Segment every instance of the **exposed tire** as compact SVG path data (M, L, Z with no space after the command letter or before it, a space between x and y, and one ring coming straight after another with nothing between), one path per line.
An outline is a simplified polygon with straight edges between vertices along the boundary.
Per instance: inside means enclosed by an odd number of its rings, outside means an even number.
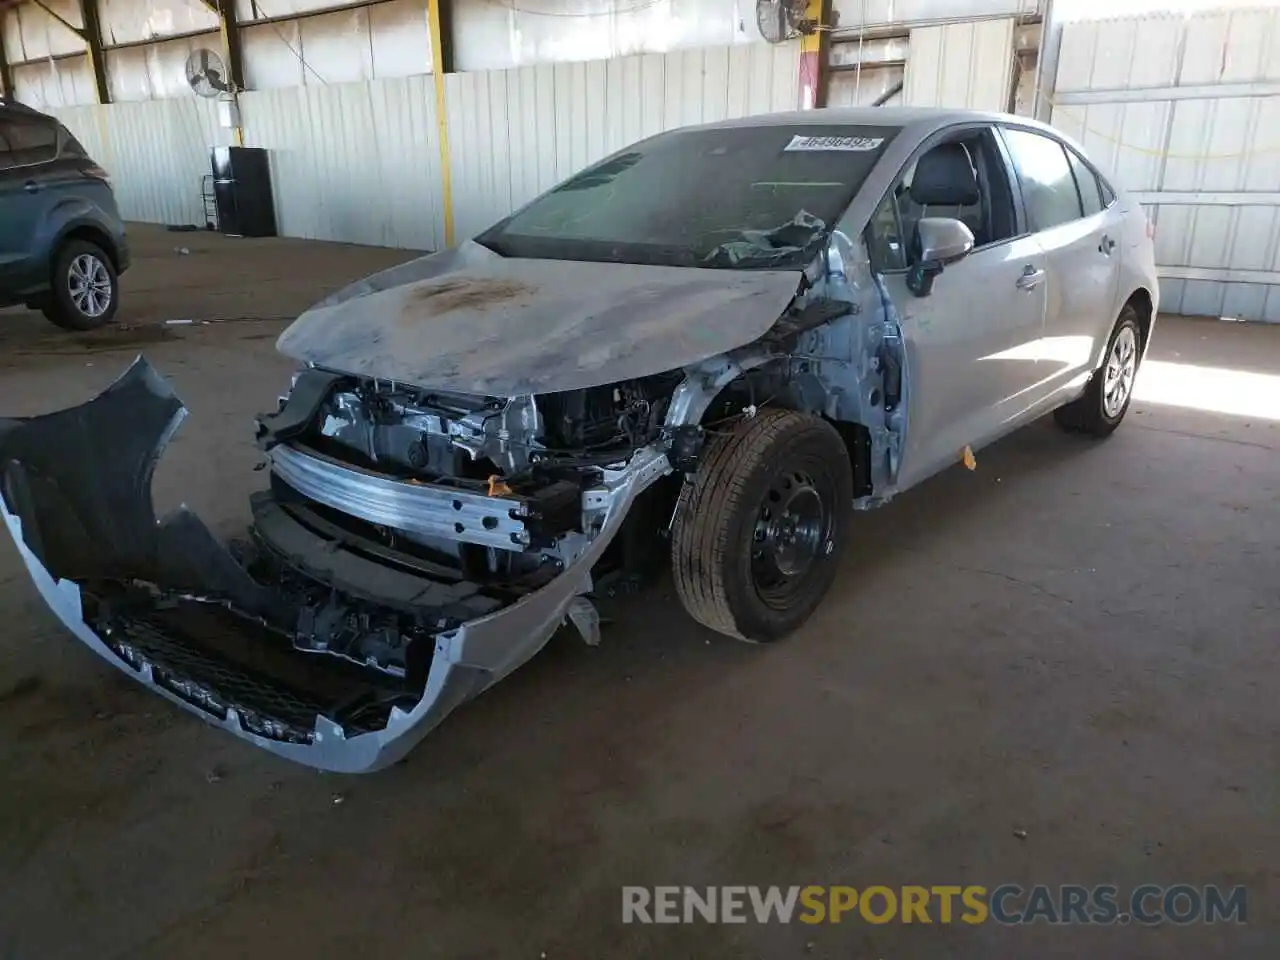
M52 270L52 289L42 311L46 318L63 329L83 331L95 329L112 321L118 308L119 300L119 280L110 258L98 245L82 240L70 240L59 249Z
M1054 417L1058 425L1069 432L1085 434L1100 438L1110 435L1121 423L1132 401L1134 381L1142 358L1143 340L1136 310L1127 304L1122 310L1108 342L1102 365L1093 373L1084 392L1078 399L1055 410Z
M672 566L677 593L690 616L712 630L751 642L768 642L792 633L813 613L831 586L852 519L853 477L848 455L838 431L817 416L786 410L764 410L711 441L699 469L681 491L672 538Z

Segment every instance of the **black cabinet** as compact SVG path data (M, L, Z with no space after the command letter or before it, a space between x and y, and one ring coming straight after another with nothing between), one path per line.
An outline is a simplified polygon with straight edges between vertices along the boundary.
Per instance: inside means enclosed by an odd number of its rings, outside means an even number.
M249 237L275 237L277 232L267 150L261 148L239 147L214 147L211 156L213 187L219 231L227 235Z

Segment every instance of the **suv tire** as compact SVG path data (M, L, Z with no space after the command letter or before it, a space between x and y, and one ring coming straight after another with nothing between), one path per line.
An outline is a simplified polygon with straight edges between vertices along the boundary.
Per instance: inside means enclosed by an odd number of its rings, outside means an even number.
M42 308L45 317L63 329L82 331L96 329L112 321L119 304L119 281L112 261L101 247L85 240L72 240L60 246L53 266L51 291Z

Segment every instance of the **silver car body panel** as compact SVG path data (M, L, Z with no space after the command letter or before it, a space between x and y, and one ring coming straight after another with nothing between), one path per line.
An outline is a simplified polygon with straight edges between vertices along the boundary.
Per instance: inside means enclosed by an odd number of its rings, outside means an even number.
M332 370L461 393L503 397L589 388L680 368L752 342L770 329L796 293L798 271L742 271L585 262L502 258L471 241L456 250L398 267L400 278L413 266L417 279L320 305L306 312L279 337L278 349L287 356Z

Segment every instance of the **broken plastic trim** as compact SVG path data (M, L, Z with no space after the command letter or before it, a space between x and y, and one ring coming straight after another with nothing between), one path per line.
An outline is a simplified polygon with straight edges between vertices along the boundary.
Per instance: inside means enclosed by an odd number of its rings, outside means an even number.
M636 495L672 469L662 450L646 446L621 469L603 471L602 483L585 494L584 503L601 522L598 533L550 584L500 611L437 634L423 694L411 710L392 705L382 728L354 734L319 713L311 729L299 731L297 723L240 703L199 655L187 650L172 656L182 641L162 634L146 645L98 632L86 619L84 588L102 579L141 581L161 590L218 598L246 613L269 612L278 599L251 578L194 514L183 507L157 522L149 491L155 463L187 412L166 381L140 356L125 374L98 397L78 407L35 418L0 421L0 512L37 590L65 626L93 652L170 701L237 736L287 759L330 771L354 773L377 770L396 762L452 711L533 657L571 613L579 621L586 612L574 603L591 589L590 571L618 529Z

